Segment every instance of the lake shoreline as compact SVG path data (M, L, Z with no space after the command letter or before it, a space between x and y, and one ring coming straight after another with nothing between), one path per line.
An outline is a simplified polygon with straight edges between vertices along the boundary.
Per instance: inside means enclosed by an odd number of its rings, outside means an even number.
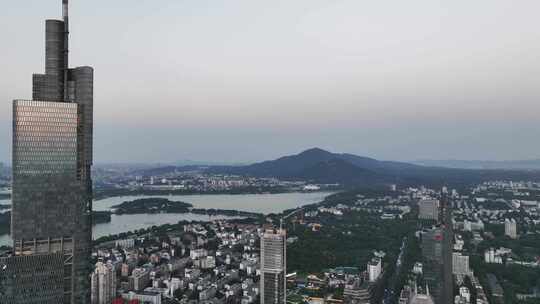
M265 215L275 213L280 213L286 210L293 209L298 207L323 201L325 197L336 192L294 192L274 194L212 194L166 195L146 195L112 197L93 201L93 211L111 211L111 207L126 201L147 197L151 198L158 197L188 202L194 206L195 213L185 213L181 214L173 213L135 214L129 214L117 215L111 212L111 222L103 223L97 223L93 227L93 237L97 238L104 235L112 235L136 229L153 226L157 226L170 223L176 223L181 220L194 221L210 221L216 219L236 217L240 214L249 213ZM9 234L1 234L0 239L0 246L10 244ZM216 215L215 210L231 212L229 216Z
M305 191L289 189L273 189L273 191L269 191L270 189L258 189L246 190L240 189L232 190L208 191L200 192L202 191L182 190L129 190L123 189L114 191L116 190L97 191L93 193L94 197L94 201L98 201L110 198L126 196L188 196L211 195L232 195L236 196L249 195L271 195L278 194L301 193L331 193L339 192L341 189L324 189L313 191Z

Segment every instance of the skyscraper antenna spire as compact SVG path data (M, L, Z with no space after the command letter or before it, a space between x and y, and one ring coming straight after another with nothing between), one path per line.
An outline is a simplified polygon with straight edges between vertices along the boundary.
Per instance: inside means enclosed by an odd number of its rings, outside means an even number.
M69 101L68 90L68 77L69 61L68 63L69 57L69 7L68 0L62 0L63 15L64 27L64 80L64 101Z

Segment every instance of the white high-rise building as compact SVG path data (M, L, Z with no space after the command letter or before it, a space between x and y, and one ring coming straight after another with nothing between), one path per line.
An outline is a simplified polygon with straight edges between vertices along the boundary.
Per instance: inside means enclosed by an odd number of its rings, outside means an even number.
M505 219L505 235L513 239L516 239L517 237L517 225L515 220L513 219Z
M96 265L95 269L91 276L91 304L108 304L112 302L116 295L116 277L114 267L112 264L99 262Z
M420 219L429 220L438 220L439 212L439 200L435 199L424 199L419 201L418 206L419 204L419 217Z
M261 239L261 277L260 281L261 287L261 304L286 304L286 282L285 278L286 272L286 232L283 228L278 230L267 230L263 235Z
M367 269L370 283L371 282L376 282L380 275L382 271L382 267L381 265L382 263L380 258L373 258L367 265Z

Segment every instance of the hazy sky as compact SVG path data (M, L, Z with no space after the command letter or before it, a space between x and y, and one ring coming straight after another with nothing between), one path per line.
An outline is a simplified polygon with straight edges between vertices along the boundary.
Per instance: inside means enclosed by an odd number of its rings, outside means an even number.
M342 152L349 152L384 159L406 160L427 158L442 159L519 159L540 157L540 0L474 0L415 0L411 1L317 0L207 0L71 0L71 66L90 65L95 68L95 157L97 161L171 161L185 159L224 161L251 161L272 158L316 146ZM44 71L44 20L61 16L61 0L0 0L0 160L9 161L11 146L11 99L31 97L31 74Z

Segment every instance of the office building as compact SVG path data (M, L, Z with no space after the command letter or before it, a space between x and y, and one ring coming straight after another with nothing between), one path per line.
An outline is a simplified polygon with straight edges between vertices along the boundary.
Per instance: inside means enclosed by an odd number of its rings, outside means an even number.
M517 225L515 219L505 219L505 235L509 237L509 238L516 239L517 237Z
M369 282L376 282L380 275L382 271L382 267L381 265L382 263L380 258L374 257L367 265L367 270L368 274Z
M432 220L437 221L439 217L439 200L435 199L424 199L419 201L418 206L419 204L419 219L426 220Z
M462 253L457 252L453 252L452 257L452 273L455 275L459 275L466 276L471 274L471 272L469 266L469 256L465 255L460 254Z
M286 232L282 229L278 230L267 230L263 235L261 239L261 277L260 281L261 287L261 304L286 304L286 282L285 278L286 272Z
M63 0L63 20L46 20L45 49L45 74L33 74L33 100L14 100L13 105L13 171L11 235L13 239L14 257L7 260L6 267L19 275L7 278L13 284L12 289L16 292L5 294L8 303L90 303L90 277L92 180L90 174L92 162L93 98L93 68L87 67L69 68L68 61L69 28L68 23L68 0Z
M91 276L91 304L109 304L115 298L116 294L116 277L115 270L112 264L105 264L99 261L96 265L95 269Z

